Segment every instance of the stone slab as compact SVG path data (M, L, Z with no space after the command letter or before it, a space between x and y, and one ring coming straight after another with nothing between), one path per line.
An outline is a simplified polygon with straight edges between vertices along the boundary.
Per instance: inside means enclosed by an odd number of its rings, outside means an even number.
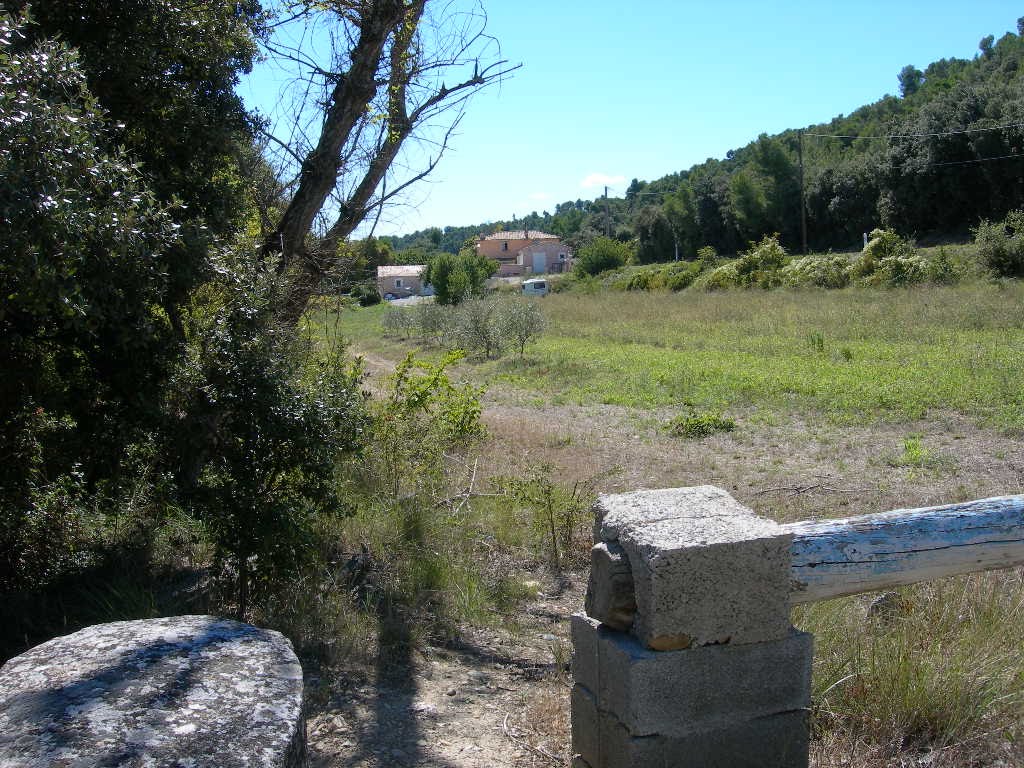
M767 643L700 647L681 651L659 652L649 650L628 634L609 629L586 616L577 615L571 620L574 646L586 648L591 665L596 655L597 669L574 671L575 681L594 693L597 708L614 714L633 736L659 735L678 736L711 729L739 720L746 720L810 707L813 635L793 630L786 638Z
M632 630L647 647L659 650L674 650L703 645L753 643L781 639L789 633L790 544L793 536L775 522L758 517L723 490L708 486L602 495L595 506L595 535L603 542L619 542L631 565L637 610Z
M289 641L280 633L210 616L184 616L98 625L43 643L0 667L0 768L40 768L52 766L117 766L125 768L295 768L305 765L305 734L302 672Z

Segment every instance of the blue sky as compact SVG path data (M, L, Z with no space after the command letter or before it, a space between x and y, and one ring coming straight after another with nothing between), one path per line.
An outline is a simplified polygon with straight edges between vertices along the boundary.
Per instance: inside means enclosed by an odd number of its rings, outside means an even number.
M430 226L467 225L554 209L555 203L600 196L606 182L612 194L622 194L631 179L651 180L742 146L759 135L823 122L898 90L897 74L904 65L924 66L941 57L973 58L981 37L1014 31L1024 6L1006 1L911 2L864 0L849 3L683 2L640 0L632 4L599 0L484 0L490 33L500 42L502 58L524 65L511 78L473 98L451 148L431 178L411 190L381 218L376 234L403 234ZM259 66L238 90L250 106L272 113L279 85L271 65Z

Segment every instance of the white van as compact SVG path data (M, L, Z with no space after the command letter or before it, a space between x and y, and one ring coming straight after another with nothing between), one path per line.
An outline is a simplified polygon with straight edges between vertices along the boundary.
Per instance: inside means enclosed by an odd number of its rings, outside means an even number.
M549 290L548 280L535 278L522 281L522 294L526 296L546 296Z

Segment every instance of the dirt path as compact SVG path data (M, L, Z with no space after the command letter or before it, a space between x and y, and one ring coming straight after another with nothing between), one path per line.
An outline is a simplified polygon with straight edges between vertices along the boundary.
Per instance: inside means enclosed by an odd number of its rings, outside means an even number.
M376 768L384 766L405 766L421 768L492 768L566 765L568 757L568 663L571 650L568 634L568 616L583 604L581 581L570 578L550 585L527 607L516 632L505 629L467 629L456 642L445 648L429 647L409 659L390 659L383 668L356 669L328 686L326 703L308 722L310 768Z

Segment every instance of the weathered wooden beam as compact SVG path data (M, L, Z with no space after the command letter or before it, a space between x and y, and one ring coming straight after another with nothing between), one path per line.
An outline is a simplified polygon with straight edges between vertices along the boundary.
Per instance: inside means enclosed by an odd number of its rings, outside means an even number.
M795 535L791 547L793 589L790 602L797 604L903 585L955 575L1024 565L1024 496L1003 496L964 503L918 509L900 510L845 519L798 522L783 527Z
M1006 496L928 508L898 510L844 519L800 522L783 525L784 530L795 535L791 545L791 604L806 603L950 576L1024 565L1024 496ZM632 575L626 558L616 558L613 568L606 547L596 546L588 598L588 615L616 627L628 627L636 608L632 593Z

